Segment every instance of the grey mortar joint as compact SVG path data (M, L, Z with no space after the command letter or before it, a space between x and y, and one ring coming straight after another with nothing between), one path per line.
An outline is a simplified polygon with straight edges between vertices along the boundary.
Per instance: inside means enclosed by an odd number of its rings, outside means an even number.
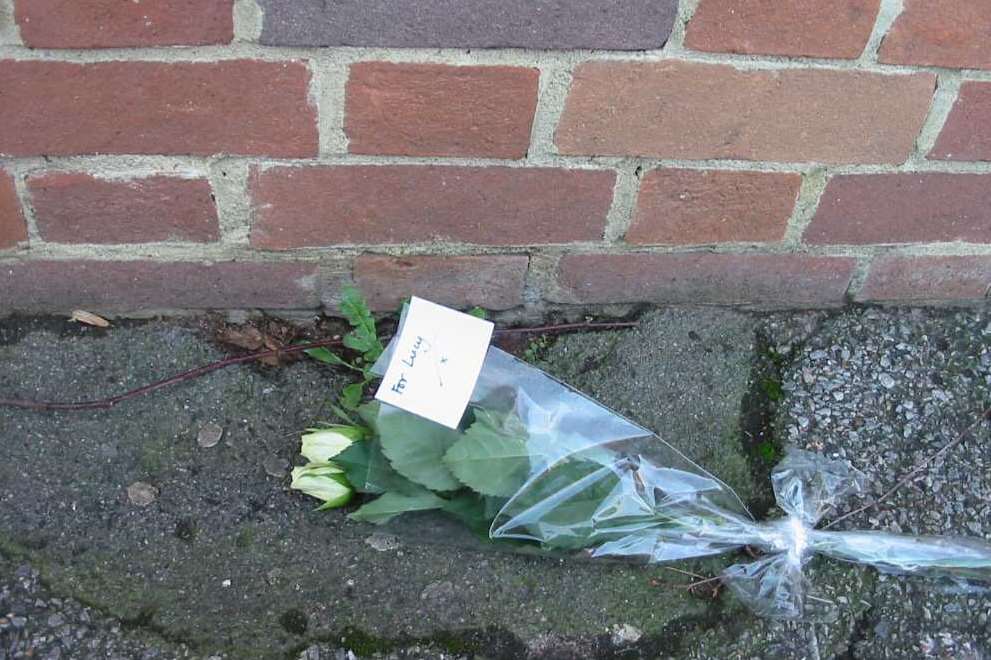
M224 244L243 246L248 245L252 219L251 202L249 184L251 166L249 160L237 158L222 158L211 162L209 169L209 178L215 199L220 228L220 241Z
M23 42L20 34L19 27L14 18L14 0L0 0L0 45L6 45L23 46Z
M526 307L539 309L547 297L547 293L555 288L556 276L561 254L551 251L536 250L531 253L524 283L523 301Z
M27 228L28 240L28 250L23 252L23 256L33 256L33 251L45 243L39 230L30 192L27 186L27 178L30 172L42 164L44 160L38 159L18 160L6 166L8 171L13 178L16 197L21 207Z
M855 60L794 58L686 51L675 47L646 51L602 51L578 50L565 53L544 54L518 49L469 51L450 49L412 49L397 51L364 47L330 48L311 48L270 47L244 42L235 42L229 45L216 46L167 48L128 48L72 50L32 49L17 45L0 45L0 58L18 61L52 61L90 63L114 61L175 62L213 62L246 59L281 62L327 59L340 63L373 60L410 63L445 63L455 65L499 65L539 67L543 63L560 62L577 63L590 60L648 62L673 60L687 62L729 65L742 71L765 71L795 69L842 70L884 74L945 73L945 67L893 65ZM969 80L991 81L991 70L965 69L962 73Z
M46 243L32 247L30 251L31 260L69 260L124 261L186 262L207 263L233 261L259 263L271 263L294 262L317 263L320 257L290 253L274 253L248 250L244 247L218 243L160 242L139 244L68 244Z
M876 258L874 255L857 259L846 294L848 299L852 301L859 300Z
M633 161L626 166L618 169L614 188L613 201L607 216L604 234L604 240L608 243L616 243L624 237L632 223L642 178L647 172L640 163Z
M700 0L680 0L678 11L671 33L662 51L666 54L672 54L684 52L684 41L688 25L695 13L699 4Z
M260 38L263 26L264 18L263 10L256 0L235 0L233 13L234 25L234 41L239 42L257 43Z
M866 64L876 63L880 46L897 18L904 10L903 0L881 0L876 21L864 50L861 55L856 61L861 65Z
M344 129L346 106L346 88L349 76L350 61L335 59L330 53L308 60L311 73L310 101L318 111L319 154L323 156L345 155L348 151L348 139Z
M552 268L546 266L548 258L555 262L561 254L612 254L616 255L686 253L753 254L806 254L810 256L865 258L879 253L903 256L991 256L991 246L982 244L946 243L875 246L803 246L799 252L782 244L746 244L742 243L688 246L636 246L629 248L592 243L534 246L482 246L470 244L445 245L427 244L395 246L363 245L316 247L282 251L254 250L245 245L227 242L209 243L167 242L136 244L63 244L35 242L30 249L3 256L0 261L13 262L26 259L134 261L138 260L211 262L232 260L257 263L273 263L296 262L321 264L360 255L367 252L392 256L445 255L505 255L514 254L531 256L531 273L527 279L529 291L538 292L553 286Z
M937 85L930 108L916 141L914 152L907 162L916 166L927 160L928 153L932 150L949 117L950 113L958 98L961 85L961 74L948 72L938 75Z
M572 81L575 62L564 59L556 60L548 59L540 68L540 75L537 104L531 131L531 138L527 158L538 161L543 158L553 158L558 154L554 139L555 132L563 112Z
M790 219L787 225L783 243L791 247L797 247L801 244L802 236L816 214L823 193L831 175L822 167L815 167L803 175L799 193Z
M336 315L340 306L342 289L348 285L356 286L353 272L355 259L340 257L323 261L318 270L318 289L323 307L332 315Z
M991 256L991 245L984 244L957 242L913 244L900 244L876 246L870 246L874 253L895 256L907 257L968 256Z
M145 155L95 155L93 156L78 156L50 157L37 163L29 169L29 173L44 172L81 172L102 180L125 181L152 176L166 176L186 178L205 178L208 173L208 164L205 158L185 156Z

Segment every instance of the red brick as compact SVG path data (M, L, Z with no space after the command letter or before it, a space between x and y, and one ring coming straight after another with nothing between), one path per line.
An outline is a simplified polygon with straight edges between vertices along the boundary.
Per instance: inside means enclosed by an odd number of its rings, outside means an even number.
M39 232L46 241L61 243L117 244L168 241L208 242L219 240L219 221L208 180L163 176L156 176L126 180L104 180L82 173L52 172L29 178L28 184Z
M15 0L15 15L24 44L36 48L88 48L218 44L231 42L233 36L233 0L156 0L152 2L113 0Z
M885 38L879 53L879 61L886 63L936 66L958 68L976 68L991 69L991 48L988 41L991 36L991 4L984 0L904 0L904 9Z
M313 309L320 305L317 269L314 264L292 263L253 263L233 262L213 263L131 261L115 262L73 260L69 261L25 261L0 264L0 309L33 312L63 312L78 308L100 311L131 312L176 309L243 309L250 308Z
M637 207L632 225L626 236L628 242L636 244L704 244L709 243L778 241L782 239L795 204L801 183L801 175L783 173L714 171L675 169L661 169L648 173L642 183Z
M741 71L729 66L668 60L659 62L591 62L578 67L556 138L561 153L575 155L605 155L692 159L714 158L827 163L901 163L908 157L928 110L936 82L932 74L884 75L863 72L804 69Z
M301 157L317 154L316 111L308 102L309 71L304 63L237 60L208 63L114 62L83 64L48 61L5 61L0 61L0 87L3 91L3 102L0 106L0 154L17 156L91 154L232 154Z
M12 248L28 239L27 230L20 203L15 190L13 178L0 168L0 250Z
M934 173L893 173L883 174L837 176L830 180L822 196L817 213L805 233L805 242L813 244L888 244L962 241L980 243L991 243L991 175Z
M451 66L436 64L396 64L385 62L365 62L352 65L347 91L347 109L345 129L350 141L349 148L352 153L415 156L468 156L513 159L525 157L529 146L531 126L536 107L539 70L505 66Z
M991 161L991 83L966 82L961 85L959 96L933 149L929 154L929 158L948 160L970 160Z
M557 279L563 289L563 295L551 296L554 301L578 303L625 303L630 302L747 304L770 305L817 305L843 303L855 265L854 259L778 254L658 253L569 255L562 258Z
M785 3L778 0L702 0L688 26L685 43L688 48L704 51L791 56L854 59L861 54L868 41L878 13L880 0L791 0Z
M355 282L374 310L395 310L407 296L416 295L456 308L477 306L498 311L522 305L524 284L529 260L527 256L430 256L394 258L385 256L365 255L357 260L354 267Z
M987 297L991 281L991 256L932 256L904 257L893 256L878 258L871 266L868 277L856 299L866 301L933 301L956 301L981 300Z
M615 175L612 171L568 170L544 168L409 166L282 166L255 170L250 184L256 216L250 243L255 247L276 250L300 247L351 244L391 244L447 241L495 245L526 245L601 240L611 201Z

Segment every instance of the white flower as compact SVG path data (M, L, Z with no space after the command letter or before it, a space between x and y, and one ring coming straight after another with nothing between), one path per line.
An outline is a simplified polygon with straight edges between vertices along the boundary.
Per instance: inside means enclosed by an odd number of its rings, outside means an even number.
M362 439L364 433L361 428L349 426L334 426L329 428L308 429L308 433L302 436L301 454L313 463L325 463L346 449L354 442Z
M324 502L320 510L334 508L342 506L350 500L353 494L353 490L347 480L343 470L330 463L311 463L305 466L294 468L292 474L291 488L302 492Z

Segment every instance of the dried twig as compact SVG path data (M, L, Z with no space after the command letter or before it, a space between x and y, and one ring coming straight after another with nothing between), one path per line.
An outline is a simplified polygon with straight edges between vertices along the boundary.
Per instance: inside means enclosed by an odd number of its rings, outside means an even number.
M706 580L705 576L689 571L670 566L662 566L664 569L701 580Z
M582 322L541 326L498 329L494 333L498 335L517 334L550 334L580 331L593 331L627 329L638 327L639 323L635 321L629 322Z
M80 402L52 402L11 399L0 399L0 407L8 407L40 411L75 412L110 409L122 402L142 396L173 385L192 380L217 370L231 366L294 354L317 348L342 346L342 339L330 339L303 344L294 345L228 358L181 373L166 379L155 382L106 399ZM495 334L547 334L580 331L612 330L635 327L637 322L594 323L584 322L496 330Z
M944 455L959 444L984 421L991 418L991 408L987 408L973 423L963 430L951 441L913 467L911 471L903 477L893 486L877 498L854 510L842 515L823 527L823 529L827 529L853 516L875 507L924 472L929 465Z
M0 399L0 407L10 407L42 411L55 411L74 412L109 409L122 402L145 395L166 387L194 379L214 371L231 366L279 356L297 353L316 348L342 345L341 339L319 341L306 344L290 346L278 349L259 352L228 358L181 373L169 378L152 383L109 398L94 401L67 403L59 402L45 402L5 399Z

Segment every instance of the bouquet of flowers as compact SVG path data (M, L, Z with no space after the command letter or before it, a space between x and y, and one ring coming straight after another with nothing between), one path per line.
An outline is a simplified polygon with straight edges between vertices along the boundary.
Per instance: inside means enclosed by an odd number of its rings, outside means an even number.
M774 493L786 518L758 523L731 488L654 434L535 368L493 347L489 348L470 403L458 429L450 429L384 403L370 402L357 409L363 424L313 430L303 438L303 453L312 463L295 471L293 485L335 507L347 501L353 490L370 498L350 517L379 525L405 513L435 510L454 517L490 539L529 542L554 550L663 562L724 553L751 546L765 553L754 562L730 566L721 577L757 613L776 618L801 618L810 602L803 568L815 553L874 566L881 571L962 580L991 580L991 545L977 539L909 536L875 532L826 531L814 529L819 520L845 496L862 489L862 477L846 463L803 451L790 451L772 474Z

